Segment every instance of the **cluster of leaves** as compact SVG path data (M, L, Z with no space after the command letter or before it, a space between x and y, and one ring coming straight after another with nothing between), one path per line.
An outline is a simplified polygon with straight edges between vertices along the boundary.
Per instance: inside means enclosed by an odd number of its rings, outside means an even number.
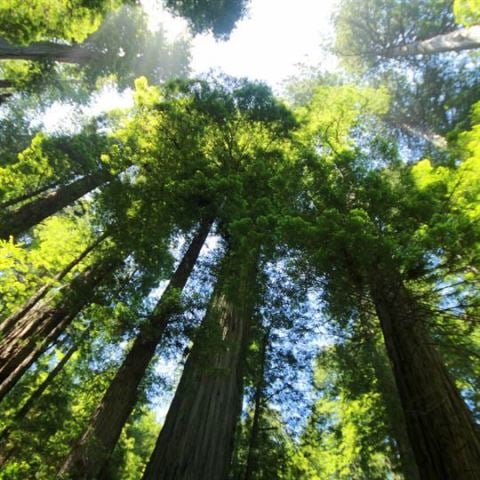
M28 4L19 0L3 0L0 4L0 37L14 43L27 44L35 41L46 40L53 38L64 39L68 41L81 42L90 34L98 29L104 17L108 12L121 6L122 2L118 0L50 0L46 2L39 0L34 0ZM65 21L66 17L70 21Z

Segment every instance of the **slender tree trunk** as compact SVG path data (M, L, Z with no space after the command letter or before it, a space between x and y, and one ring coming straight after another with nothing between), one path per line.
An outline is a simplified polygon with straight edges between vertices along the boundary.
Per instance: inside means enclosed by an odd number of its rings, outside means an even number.
M0 88L10 88L14 86L13 82L10 80L4 79L0 79Z
M406 427L406 423L392 369L384 352L379 350L373 340L370 347L373 355L372 362L379 388L385 407L390 429L398 450L403 477L407 480L420 480L420 476Z
M206 316L191 352L186 362L182 376L153 453L143 476L143 480L225 480L228 476L233 449L235 429L241 409L243 386L243 372L251 318L254 304L254 286L257 270L258 252L248 252L243 256L228 254L224 261Z
M445 150L447 147L447 140L442 136L436 133L430 131L426 131L420 128L411 125L405 122L400 122L392 121L393 124L402 130L406 134L422 140L426 142L434 147L439 150Z
M50 184L46 185L27 193L20 195L17 197L7 200L0 204L0 208L7 208L22 202L33 199L35 197L55 187L59 184L53 183L55 184Z
M53 192L48 193L33 201L24 205L13 211L4 213L0 219L0 238L7 239L11 236L16 236L26 231L43 220L60 211L65 207L73 203L81 197L107 182L112 178L110 173L106 172L96 172L59 188Z
M54 285L55 283L60 281L86 258L107 236L107 234L103 234L94 242L89 246L77 257L63 268L60 272L56 274L51 282L43 286L18 310L5 319L0 325L0 332L3 337L8 334L15 325L20 322L23 317L41 300L42 300Z
M90 303L97 287L121 263L116 259L110 258L102 261L78 275L66 286L62 290L60 299L55 303L55 299L40 302L27 313L22 319L0 342L0 401L11 390L25 372L39 357L61 334L83 308Z
M19 449L16 447L5 448L8 439L13 429L18 428L18 424L23 421L26 416L38 400L43 394L54 382L58 374L62 371L64 367L78 349L85 339L89 332L87 328L78 341L74 343L57 364L49 373L45 380L37 387L24 404L15 414L9 424L0 434L0 467Z
M386 50L380 53L382 56L390 58L414 55L429 55L453 51L459 52L460 51L480 48L480 24L475 26L459 29L452 32L440 35L424 40L415 42Z
M13 45L4 39L0 39L0 59L15 60L48 61L53 61L65 63L84 64L94 59L96 55L95 52L89 50L84 47L53 43L54 42L41 42L33 43L27 46L23 46Z
M265 369L267 350L269 339L269 330L264 335L261 348L260 369L258 380L255 391L254 400L254 412L250 434L248 452L244 478L244 480L252 480L254 472L255 474L258 458L258 454L257 450L260 427L260 422L263 398L264 398L265 378Z
M66 459L59 471L59 478L90 479L97 478L98 474L107 463L121 433L122 429L137 401L139 384L143 378L159 344L172 313L172 302L176 305L176 298L183 290L194 267L211 227L211 221L205 221L200 227L167 286L153 313L142 326L130 350L108 389L85 431Z
M45 379L31 395L21 408L15 413L13 420L16 422L22 421L34 405L43 394L53 383L58 374L60 373L71 358L77 351L85 338L88 332L86 331L82 338L75 342L51 371ZM12 429L5 429L0 435L0 440L3 441L11 430Z
M480 437L478 427L450 377L439 354L434 347L425 326L425 321L429 319L429 314L412 296L405 288L399 278L391 272L377 271L372 277L370 283L371 293L381 325L389 357L392 364L396 382L405 416L408 432L422 480L454 479L473 480L480 478Z

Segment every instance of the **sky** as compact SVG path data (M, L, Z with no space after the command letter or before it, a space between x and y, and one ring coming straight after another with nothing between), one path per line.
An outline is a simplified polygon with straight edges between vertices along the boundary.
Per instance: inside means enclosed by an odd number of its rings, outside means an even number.
M251 0L249 6L247 15L237 24L228 41L216 41L211 34L197 35L192 40L192 74L197 75L211 71L222 72L234 76L263 81L270 85L277 94L281 94L283 83L290 77L299 72L299 65L318 66L330 70L335 67L335 61L322 46L332 32L330 19L337 0ZM172 41L178 35L189 35L186 21L180 18L175 18L163 9L160 0L141 0L149 19L149 26L153 31L160 22ZM132 90L120 93L111 88L106 87L87 108L82 111L83 115L94 116L114 108L126 108L133 105ZM38 120L43 123L45 130L50 132L67 129L75 125L74 120L78 113L73 106L62 104L54 104L43 118Z
M237 24L228 41L215 41L212 35L199 35L193 38L192 67L195 74L207 72L211 69L217 69L231 75L264 81L273 87L279 87L284 80L296 73L298 63L309 65L321 65L325 68L333 68L335 60L326 57L322 43L331 32L330 19L337 0L251 0L247 15ZM186 22L178 18L174 18L163 11L156 0L143 0L142 3L149 16L152 29L159 20L173 36L186 32Z

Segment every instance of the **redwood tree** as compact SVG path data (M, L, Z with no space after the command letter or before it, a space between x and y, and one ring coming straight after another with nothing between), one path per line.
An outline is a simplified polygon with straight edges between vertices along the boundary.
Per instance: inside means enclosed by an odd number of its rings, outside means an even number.
M234 445L234 434L241 408L245 357L255 299L255 281L258 264L258 247L250 245L248 250L244 248L240 251L228 250L218 275L216 286L201 328L197 335L153 453L142 478L146 480L161 478L166 480L175 478L222 480L227 477Z
M132 346L82 435L68 456L60 469L59 474L62 478L95 478L107 462L117 442L123 427L136 403L138 395L138 388L155 353L156 348L161 340L170 318L177 308L178 298L185 286L194 267L199 254L208 234L212 222L204 221L193 238L189 247L171 278L169 283L152 313L141 326Z

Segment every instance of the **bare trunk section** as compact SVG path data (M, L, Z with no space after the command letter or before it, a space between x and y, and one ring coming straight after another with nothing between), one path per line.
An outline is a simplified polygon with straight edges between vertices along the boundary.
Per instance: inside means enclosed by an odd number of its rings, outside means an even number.
M78 275L66 286L62 288L62 296L55 305L54 300L46 300L37 304L10 331L0 342L0 401L11 390L25 372L39 357L61 334L83 308L90 303L97 287L121 263L116 259L110 258L102 261Z
M386 50L381 53L382 56L390 58L414 55L429 55L453 51L459 52L460 51L480 48L480 24L475 26L464 28L440 35L424 40L415 42Z
M60 211L65 207L73 203L80 198L113 178L109 172L95 172L58 189L53 192L48 193L37 199L20 207L15 211L3 213L0 219L0 238L7 239L11 236L16 236L26 231L50 216Z
M420 476L416 463L415 458L407 431L405 418L400 401L392 369L385 354L377 348L375 342L371 342L370 346L373 356L372 362L379 388L386 411L390 430L397 447L400 458L401 469L405 480L420 480Z
M258 454L257 450L258 446L258 438L260 430L260 422L263 398L264 398L265 380L265 369L267 350L269 339L269 331L267 331L263 338L261 349L261 362L260 371L257 384L255 389L254 402L254 412L250 434L248 452L244 478L244 480L252 480L254 474L257 468Z
M55 283L60 281L86 258L107 236L107 234L103 234L94 242L89 246L77 257L63 268L60 272L56 274L51 282L43 286L18 310L5 319L0 325L0 332L2 336L4 336L26 315L39 301L43 299L54 285Z
M7 200L0 204L0 208L7 208L17 204L25 201L30 200L39 195L46 192L51 189L56 187L59 184L53 183L55 184L51 184L43 186L30 192L25 193L14 198Z
M27 46L23 46L13 45L4 39L0 38L0 59L13 60L52 61L65 63L84 64L95 58L95 52L89 50L84 47L53 43L54 42L41 42L33 43Z
M184 288L192 271L209 232L211 225L211 220L202 224L177 268L156 307L154 312L141 327L132 347L110 385L100 404L97 408L87 428L66 459L59 472L60 478L87 479L96 478L102 467L106 465L121 433L123 427L134 407L138 397L138 387L155 353L156 347L160 342L169 320L173 312L171 303Z
M229 253L225 259L206 316L186 364L179 384L154 450L143 476L143 480L223 480L227 479L234 443L235 428L241 409L243 386L243 371L251 317L254 304L254 284L257 270L258 250L240 257Z
M382 271L375 274L370 283L372 296L381 325L389 357L392 364L396 382L405 416L409 437L416 459L421 478L425 480L451 479L474 480L480 478L480 437L478 427L450 377L439 354L434 347L425 326L429 314L411 295L405 288L400 279L393 274Z
M397 122L393 121L392 123L399 128L406 134L422 140L431 145L435 148L439 150L445 150L448 146L446 138L436 133L429 131L427 131L417 127L415 127L405 122Z

